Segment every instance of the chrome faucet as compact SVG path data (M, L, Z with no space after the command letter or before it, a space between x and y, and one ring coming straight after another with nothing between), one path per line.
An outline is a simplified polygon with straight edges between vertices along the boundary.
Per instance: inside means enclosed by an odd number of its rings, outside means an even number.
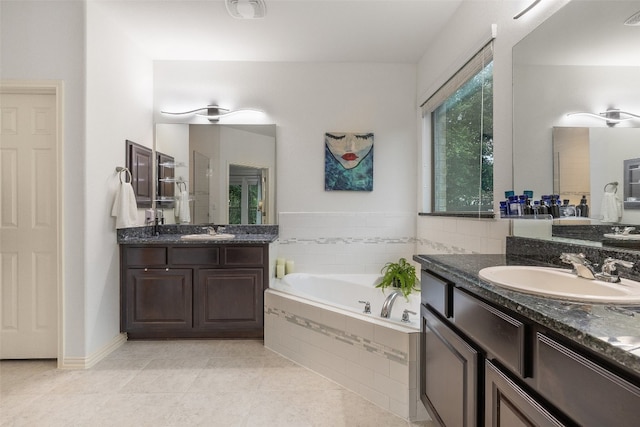
M632 268L635 264L632 262L623 260L615 259L611 257L607 257L603 262L601 272L596 274L595 277L599 280L605 281L611 283L620 283L620 277L614 272L617 270L616 265L620 265L626 268Z
M585 255L581 253L562 253L560 258L563 263L571 264L573 266L574 272L577 276L591 280L595 280L595 272L593 268L592 263L586 259Z
M616 266L619 265L626 268L631 268L634 266L634 262L616 259L609 257L604 260L600 272L595 272L594 267L598 264L593 264L581 253L577 254L573 253L562 253L560 259L565 263L574 265L574 273L583 278L591 280L595 279L611 283L620 283L620 277L614 272L617 270Z
M396 299L399 295L403 295L401 291L396 290L391 293L385 300L382 306L381 313L381 317L385 318L389 318L391 313L391 310Z

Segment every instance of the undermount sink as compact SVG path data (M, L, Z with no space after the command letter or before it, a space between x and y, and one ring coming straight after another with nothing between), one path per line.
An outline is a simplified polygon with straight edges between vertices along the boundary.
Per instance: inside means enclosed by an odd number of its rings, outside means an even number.
M221 240L232 239L236 236L233 234L227 234L223 233L213 234L209 234L203 233L205 234L198 234L182 235L180 239L187 240L193 240L197 241L206 240Z
M620 283L610 283L598 280L590 280L579 277L567 269L527 266L496 266L482 269L479 273L480 277L498 286L532 294L576 301L611 303L640 303L640 283L622 278Z

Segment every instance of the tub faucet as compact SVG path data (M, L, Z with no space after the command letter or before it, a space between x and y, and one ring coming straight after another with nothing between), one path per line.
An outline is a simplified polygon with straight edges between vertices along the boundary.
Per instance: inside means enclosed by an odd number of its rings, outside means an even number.
M381 317L385 318L389 318L391 313L392 308L396 298L400 295L402 295L402 292L396 290L391 293L385 300L382 306L381 313Z
M586 259L585 255L581 253L562 253L560 258L563 263L571 264L574 268L574 272L577 276L591 280L595 280L595 272L592 265L590 261Z

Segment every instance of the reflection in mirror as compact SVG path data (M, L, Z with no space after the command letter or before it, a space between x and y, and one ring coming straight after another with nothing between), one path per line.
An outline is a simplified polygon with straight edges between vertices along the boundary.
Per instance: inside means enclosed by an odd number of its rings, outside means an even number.
M617 197L622 201L623 160L637 157L639 139L636 135L638 122L629 121L610 128L603 121L583 116L566 117L568 113L580 111L598 112L613 108L634 111L640 109L637 93L637 77L640 73L640 56L632 54L640 44L640 28L622 25L627 18L640 10L640 1L571 1L527 36L513 48L513 189L518 193L525 189L533 190L535 199L544 194L557 193L553 163L554 153L552 138L556 127L582 127L589 137L589 166L583 166L581 170L590 170L584 193L587 197L590 210L590 224L602 224L602 204L605 185L610 182L619 181ZM624 209L620 224L640 224L640 215L632 210ZM572 151L563 151L561 162L573 162L583 155ZM569 197L575 203L581 194ZM570 192L584 191L574 189Z
M165 223L215 224L276 224L275 205L275 125L176 124L156 124L156 150L173 156L178 166L175 171L175 182L176 206L164 210Z
M229 167L229 184L228 188L229 198L228 224L263 224L267 215L264 193L263 189L266 188L268 169L264 168L231 164Z
M553 134L554 194L560 194L561 199L569 199L571 204L578 205L582 196L586 196L590 206L589 217L592 223L614 223L636 224L640 223L640 214L628 206L621 210L622 202L633 198L630 188L622 185L626 178L624 163L637 156L640 139L640 128L570 128L554 127ZM615 198L618 213L607 212L607 197Z
M559 195L562 202L566 201L569 206L577 206L584 195L589 200L591 200L589 158L589 128L571 128L553 127L553 194Z

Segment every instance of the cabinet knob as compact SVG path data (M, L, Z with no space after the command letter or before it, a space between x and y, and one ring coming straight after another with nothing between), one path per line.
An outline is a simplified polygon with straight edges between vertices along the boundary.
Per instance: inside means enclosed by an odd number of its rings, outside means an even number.
M169 271L169 268L166 268L165 271Z
M147 272L148 270L148 268L145 268L144 271Z

